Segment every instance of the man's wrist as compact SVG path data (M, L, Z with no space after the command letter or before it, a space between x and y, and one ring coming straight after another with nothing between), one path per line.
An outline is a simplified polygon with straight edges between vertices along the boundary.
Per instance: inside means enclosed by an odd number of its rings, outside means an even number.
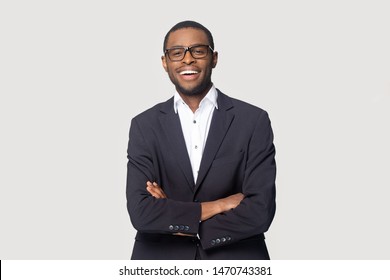
M216 203L216 207L218 212L215 214L217 214L227 211L225 210L226 204L224 200L225 199L219 199L215 201Z

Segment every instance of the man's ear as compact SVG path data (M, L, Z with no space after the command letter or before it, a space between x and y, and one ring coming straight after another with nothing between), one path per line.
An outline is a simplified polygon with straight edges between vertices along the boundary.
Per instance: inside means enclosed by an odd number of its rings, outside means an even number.
M212 67L213 68L215 68L217 64L218 60L218 52L214 52L213 54Z
M166 60L166 56L165 55L161 56L162 64L162 65L166 72L168 72L167 64Z

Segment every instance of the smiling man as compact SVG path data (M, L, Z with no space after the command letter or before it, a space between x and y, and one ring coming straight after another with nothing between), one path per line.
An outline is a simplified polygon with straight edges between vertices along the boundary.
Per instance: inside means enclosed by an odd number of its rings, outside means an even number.
M176 89L174 96L165 102L161 103L133 118L130 130L128 150L127 205L131 221L137 232L131 259L270 259L264 240L264 233L268 230L275 213L275 181L276 171L273 135L268 115L264 110L225 95L214 86L211 80L212 70L217 66L218 54L214 49L213 37L209 30L199 23L191 21L177 23L167 34L164 41L162 63L165 70Z

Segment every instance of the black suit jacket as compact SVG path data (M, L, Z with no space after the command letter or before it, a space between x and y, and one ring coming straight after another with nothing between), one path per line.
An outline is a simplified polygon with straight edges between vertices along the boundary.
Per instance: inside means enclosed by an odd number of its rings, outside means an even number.
M276 169L274 155L273 135L268 114L262 109L232 98L218 91L218 108L214 112L196 183L194 183L191 166L182 131L179 116L174 112L173 98L159 104L135 117L131 124L128 149L127 204L132 224L138 230L133 250L132 259L193 259L197 258L206 259L269 259L263 233L267 231L273 219L275 211L275 183ZM203 222L199 222L201 211L200 202L213 201L242 191L245 197L235 209L217 215ZM168 199L155 199L146 190L146 181L154 181L163 187ZM172 235L178 232L191 234L196 237L187 237Z

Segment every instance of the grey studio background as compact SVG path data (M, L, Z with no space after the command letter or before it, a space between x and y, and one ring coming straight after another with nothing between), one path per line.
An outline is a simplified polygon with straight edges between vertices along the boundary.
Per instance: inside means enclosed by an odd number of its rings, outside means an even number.
M277 214L266 237L272 259L390 259L390 202L390 134L389 130L390 112L390 5L388 1L198 1L194 2L176 1L6 1L0 1L0 171L0 259L129 259L135 233L128 218L125 195L128 132L131 118L151 106L172 96L174 89L161 65L163 37L171 26L181 20L192 19L200 22L212 31L219 56L219 62L213 74L213 80L217 87L232 97L243 99L268 111L274 128L278 167L277 188Z

